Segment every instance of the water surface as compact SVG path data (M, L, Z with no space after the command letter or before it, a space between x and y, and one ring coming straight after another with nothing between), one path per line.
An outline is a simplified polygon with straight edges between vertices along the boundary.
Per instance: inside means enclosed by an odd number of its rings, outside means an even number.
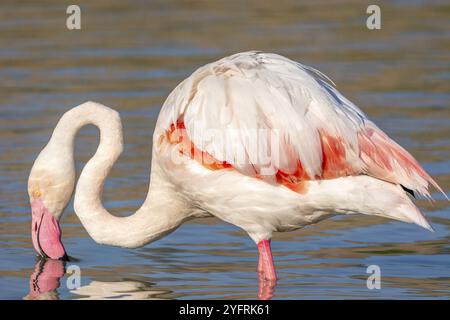
M413 154L446 191L450 190L450 41L450 6L444 1L394 1L382 5L382 30L369 32L365 25L367 3L359 1L342 2L314 1L309 5L296 1L222 1L152 1L150 5L142 1L76 1L82 7L82 31L68 31L65 27L65 5L55 1L21 2L2 0L0 11L0 299L21 299L29 294L29 280L34 276L36 260L30 237L30 212L26 190L26 181L33 161L48 139L59 117L68 109L88 100L98 101L120 111L124 124L126 148L107 182L104 197L105 206L117 215L129 214L141 206L147 191L152 133L160 107L171 90L198 67L228 54L255 49L279 53L319 69L336 81L339 90L358 105L384 130ZM450 281L449 234L449 204L440 194L434 193L436 202L416 201L437 232L431 233L412 225L366 216L338 217L298 231L275 235L272 245L280 279L274 296L279 299L379 299L449 298ZM256 269L257 251L254 243L239 229L214 219L191 221L164 239L136 250L131 250L98 245L86 234L70 204L61 220L66 250L78 260L62 265L46 265L55 275L74 264L82 268L81 288L75 291L66 287L67 275L60 277L60 287L40 297L66 299L99 298L217 299L256 298L258 289ZM98 141L98 131L92 127L80 131L76 149L77 169L81 168L94 152ZM370 265L381 266L382 290L368 290L366 268Z

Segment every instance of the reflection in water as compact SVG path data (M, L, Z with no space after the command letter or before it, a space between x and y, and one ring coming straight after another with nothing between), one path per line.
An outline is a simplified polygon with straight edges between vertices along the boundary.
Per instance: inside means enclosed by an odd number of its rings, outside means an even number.
M29 294L23 298L29 300L58 300L59 296L57 290L60 285L60 279L65 273L65 262L58 260L46 259L40 257L36 263L34 271L30 277L29 284Z
M130 300L157 299L166 299L161 296L171 292L167 290L155 290L147 283L136 281L120 281L110 282L92 281L90 284L71 291L74 295L82 296L80 300L103 299Z
M154 290L150 284L143 282L142 281L114 281L110 282L92 281L89 285L83 286L69 292L82 297L79 299L107 299L130 300L155 299L165 299L160 296L171 292L168 290ZM47 259L39 257L33 273L31 274L29 282L30 286L28 295L23 298L26 300L59 300L59 295L57 290L60 286L61 279L65 273L65 266L66 262L59 260Z

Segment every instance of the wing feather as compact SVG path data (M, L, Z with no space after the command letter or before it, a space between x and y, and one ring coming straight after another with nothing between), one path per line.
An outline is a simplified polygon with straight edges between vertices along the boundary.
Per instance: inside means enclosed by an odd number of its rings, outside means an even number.
M365 174L400 185L429 197L427 188L430 183L442 192L436 183L407 151L393 141L368 119L360 109L335 89L331 80L321 72L278 55L258 52L246 52L230 56L200 68L184 81L170 94L161 111L155 132L156 138L181 121L187 137L195 147L221 163L226 163L246 175L261 177L269 181L298 182L307 179L327 179L350 175Z

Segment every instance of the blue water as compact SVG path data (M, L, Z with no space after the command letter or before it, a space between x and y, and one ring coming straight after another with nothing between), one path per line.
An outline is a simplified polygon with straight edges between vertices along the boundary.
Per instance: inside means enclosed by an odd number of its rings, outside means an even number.
M316 1L310 4L300 4L296 1L264 3L260 1L239 2L174 2L156 1L149 5L139 2L133 6L117 1L78 2L82 10L82 31L65 30L65 8L63 4L52 6L36 3L17 6L13 0L0 3L0 202L0 299L22 299L30 293L29 283L37 263L30 237L30 212L26 190L26 182L33 161L48 139L59 117L68 109L88 100L94 100L114 108L121 113L125 132L125 150L107 182L104 198L105 206L117 214L129 214L141 205L147 191L152 133L159 109L168 93L198 67L228 54L253 49L276 52L317 68L332 78L342 93L357 104L384 130L412 153L448 194L450 189L450 95L448 59L450 22L448 5L440 2L419 2L412 6L405 1L382 5L383 27L378 32L365 29L365 5ZM450 298L449 220L450 204L442 195L433 192L436 202L416 201L437 232L431 233L412 225L368 216L338 217L298 231L275 235L272 245L279 278L274 299L381 299ZM72 261L54 267L53 273L76 266L81 269L81 288L73 290L68 287L69 273L59 277L59 285L36 297L50 299L112 298L215 299L256 298L258 290L256 246L247 235L235 227L213 219L191 221L165 238L139 249L132 250L98 245L86 234L70 204L62 219L63 241ZM76 156L79 171L95 150L99 133L93 128L84 128L77 139ZM369 290L366 285L368 265L378 265L381 270L381 289Z

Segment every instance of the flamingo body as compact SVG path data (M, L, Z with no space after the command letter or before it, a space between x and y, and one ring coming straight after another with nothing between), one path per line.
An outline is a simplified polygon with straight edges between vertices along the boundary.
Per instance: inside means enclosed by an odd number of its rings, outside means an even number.
M274 231L289 231L311 224L338 213L364 213L384 216L418 224L426 228L431 228L403 190L402 186L428 196L428 183L438 186L410 154L388 137L355 106L328 83L325 76L317 71L278 55L255 52L245 52L228 57L200 68L184 81L170 94L161 111L154 135L155 155L168 178L190 202L198 204L203 211L242 228L257 242L269 239ZM178 153L184 161L174 164L173 157ZM272 136L264 135L268 132L277 134ZM259 139L257 147L251 144Z
M236 54L201 67L174 89L162 107L153 136L152 169L149 193L141 208L131 217L116 217L109 214L100 202L103 184L112 166L122 151L122 133L120 117L114 110L93 102L87 102L67 112L59 122L49 143L36 160L29 178L29 190L31 201L43 203L42 210L33 210L33 241L38 252L44 254L41 244L45 242L45 248L51 247L48 240L59 236L59 228L52 226L53 237L36 234L37 218L49 212L58 220L74 189L73 141L78 130L88 123L100 127L101 137L99 149L83 170L77 183L74 204L75 211L91 236L99 243L130 247L138 247L166 235L190 218L213 216L237 226L246 231L258 246L260 257L258 268L263 279L275 282L276 276L269 240L274 232L295 230L335 215L360 213L381 216L416 224L431 230L431 226L410 199L406 191L416 192L429 198L429 184L442 191L411 155L392 140L364 115L362 111L337 91L327 77L318 71L278 55L252 51ZM58 257L65 253L63 245L54 240L57 250L46 250ZM62 181L62 176L71 178Z

